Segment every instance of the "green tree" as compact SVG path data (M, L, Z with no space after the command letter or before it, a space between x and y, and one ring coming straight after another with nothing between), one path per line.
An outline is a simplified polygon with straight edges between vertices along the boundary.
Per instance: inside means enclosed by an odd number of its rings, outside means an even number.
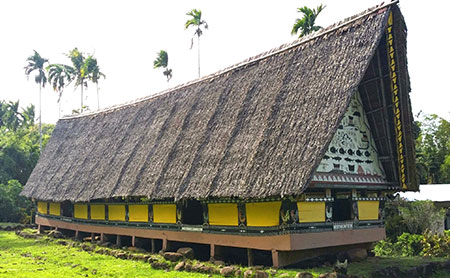
M15 102L9 101L11 102L6 103L2 102L2 112L1 119L2 125L3 125L9 130L16 131L20 124L21 124L22 120L20 112L18 111L19 107L19 101Z
M304 16L300 19L296 19L291 32L292 35L296 35L299 31L300 30L301 31L299 37L305 36L306 35L314 31L318 31L321 27L315 25L315 22L318 16L321 12L326 7L321 4L315 9L311 9L305 6L300 8L298 8L298 12L301 12Z
M424 115L418 123L420 130L419 136L416 140L416 163L421 183L450 183L450 134L450 122L433 114L429 115ZM420 118L420 114L416 116Z
M35 112L35 108L33 104L25 108L20 112L18 111L19 105L19 101L15 102L11 101L7 103L3 101L0 101L0 128L9 131L16 131L19 127L26 126L33 126L34 124Z
M10 127L11 123L9 121L2 121L0 128L0 183L6 184L9 180L13 179L18 180L21 184L25 184L32 170L36 164L40 154L39 145L41 137L40 133L34 124L34 107L30 106L15 115L17 119L13 121L14 123L14 128ZM43 146L46 144L53 129L53 125L43 124L41 129ZM7 104L0 102L2 110L15 110L16 108Z
M79 87L81 91L80 114L83 112L83 90L85 86L87 89L87 82L89 73L85 62L85 58L83 53L78 50L78 48L73 48L66 56L72 61L72 66L66 66L69 68L72 75L72 79L75 80L75 89Z
M27 181L38 160L40 153L40 141L45 146L53 130L53 125L43 124L41 128L42 133L39 132L38 128L34 123L34 106L31 105L18 112L19 102L12 102L6 103L0 100L0 221L7 221L12 222L25 221L31 210L32 206L31 201L24 197L19 196L23 186Z
M34 50L34 55L28 57L26 61L29 63L25 67L25 73L27 77L33 72L38 72L35 76L35 82L39 84L39 120L40 142L40 153L42 150L42 130L41 125L42 127L41 120L41 90L45 85L47 81L47 77L44 68L45 64L48 63L48 59L42 57L38 52Z
M0 183L0 221L3 222L23 222L21 223L29 222L29 216L34 204L27 198L19 195L23 187L19 181L15 180L10 180L4 184Z
M200 77L200 37L203 33L202 27L203 27L208 30L208 25L206 21L202 20L202 14L201 10L193 9L191 11L186 14L187 15L191 17L191 18L186 21L185 25L185 29L187 29L192 26L194 29L195 27L194 37L197 36L198 41L197 45L198 49L198 77ZM191 40L191 50L193 46L193 37Z
M447 183L449 183L450 179L450 154L448 155L447 155L445 160L443 164L441 165L440 169L442 180L446 182Z
M81 97L80 108L79 112L82 113L85 107L88 107L83 105L83 89L88 87L88 81L91 81L97 85L97 97L98 105L99 107L98 88L98 82L101 77L105 78L105 75L101 72L96 59L93 55L89 54L85 54L79 51L78 48L73 48L66 56L72 61L72 66L64 66L69 74L71 79L75 81L75 89L80 87L81 91ZM74 112L79 110L73 110Z
M385 208L385 221L386 235L389 240L396 241L397 238L404 233L415 234L422 234L428 231L434 233L438 231L444 220L445 211L435 207L432 201L409 201L400 198L399 200L387 201Z
M98 111L100 109L99 98L99 87L98 85L100 78L106 78L106 75L101 72L96 58L95 58L91 55L90 54L86 60L86 63L89 74L89 80L96 84L97 100Z
M62 94L66 86L70 84L72 80L72 76L74 75L73 68L67 66L62 64L50 64L46 69L48 73L48 81L52 86L53 90L58 93L58 101L57 99L59 114L59 118L61 111L61 100Z
M168 66L168 54L165 50L161 50L161 51L157 53L157 56L153 63L154 63L154 67L155 69L159 68L163 68L164 69L163 73L165 77L166 75L167 81L168 83L172 77L172 69L169 69Z

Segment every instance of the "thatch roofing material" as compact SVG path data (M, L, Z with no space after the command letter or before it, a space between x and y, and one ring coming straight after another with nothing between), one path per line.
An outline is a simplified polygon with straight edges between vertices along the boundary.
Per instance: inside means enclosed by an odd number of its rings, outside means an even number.
M23 191L23 195L37 199L60 201L65 200L80 201L121 196L147 196L153 199L225 197L258 198L299 194L304 190L335 131L339 122L371 59L384 30L389 9L367 11L356 20L326 29L320 33L273 51L272 55L252 59L248 62L200 81L176 88L162 95L99 113L60 120L40 160Z

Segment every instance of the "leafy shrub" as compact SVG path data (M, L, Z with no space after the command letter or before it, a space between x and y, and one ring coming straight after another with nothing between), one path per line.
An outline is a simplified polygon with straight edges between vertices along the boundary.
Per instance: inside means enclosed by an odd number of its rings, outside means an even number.
M393 245L395 245L397 250L399 250L399 254L402 256L416 256L421 255L422 250L423 248L422 241L424 236L415 234L404 233L398 237L397 242Z
M385 226L386 234L387 238L393 242L395 242L398 236L405 232L408 232L408 226L406 225L406 221L403 216L400 212L400 207L406 206L406 200L401 199L397 201L387 201L385 205L385 211L384 209L385 217Z
M446 231L442 234L425 233L422 238L421 243L423 247L423 251L422 251L424 256L443 257L450 258L450 231Z
M376 256L385 256L390 257L395 256L422 256L445 257L450 257L450 231L446 231L442 234L437 234L429 232L425 232L424 234L420 235L405 233L399 236L395 242L391 241L390 239L379 241L374 248L374 252Z
M422 234L429 230L433 233L436 233L443 224L445 212L443 209L439 209L435 207L432 201L407 201L403 199L396 201L390 201L386 202L385 211L385 225L387 238L394 242L396 241L398 237L404 233L417 234Z
M376 243L373 250L376 256L387 257L397 256L398 252L395 250L394 249L394 244L390 241L392 240L386 239L388 240L382 240Z
M434 206L433 202L428 200L429 201L419 201L407 202L407 205L399 208L401 214L405 220L409 232L415 234L421 234L425 233L429 231L433 233L438 233L439 229L443 224L445 213L444 209L439 209Z

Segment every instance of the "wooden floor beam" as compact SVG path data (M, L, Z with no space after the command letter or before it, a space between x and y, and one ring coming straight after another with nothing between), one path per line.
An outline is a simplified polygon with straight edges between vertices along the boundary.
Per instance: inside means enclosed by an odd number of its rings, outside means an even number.
M198 244L215 244L215 255L217 255L217 246L221 246L265 250L289 251L296 250L305 250L325 247L375 242L385 238L385 231L383 227L377 227L361 229L318 232L304 233L296 233L280 235L258 236L220 234L182 231L155 230L129 227L122 227L76 223L42 217L38 216L35 221L38 225L50 227L59 227L64 229L90 233L127 236L131 237L136 236L142 238L163 240L163 250L168 250L170 241L193 243Z

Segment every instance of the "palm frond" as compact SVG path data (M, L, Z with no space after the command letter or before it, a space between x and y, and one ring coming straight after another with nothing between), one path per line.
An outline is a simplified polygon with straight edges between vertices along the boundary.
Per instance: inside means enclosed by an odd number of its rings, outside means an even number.
M33 55L28 57L26 61L28 64L24 67L27 78L28 78L31 73L37 70L37 74L35 76L35 82L44 86L47 81L46 75L44 71L44 66L48 61L48 59L41 57L41 56L35 49L34 51L33 49L34 53Z
M153 63L155 69L158 68L166 68L168 65L168 53L164 50L160 50L160 52L157 52L157 56Z
M294 35L301 31L299 37L301 37L315 31L319 30L321 27L315 25L315 21L318 16L323 10L326 6L325 6L321 4L315 9L311 9L306 6L298 8L297 11L303 14L303 17L300 19L296 19L296 20L293 27L290 34Z

